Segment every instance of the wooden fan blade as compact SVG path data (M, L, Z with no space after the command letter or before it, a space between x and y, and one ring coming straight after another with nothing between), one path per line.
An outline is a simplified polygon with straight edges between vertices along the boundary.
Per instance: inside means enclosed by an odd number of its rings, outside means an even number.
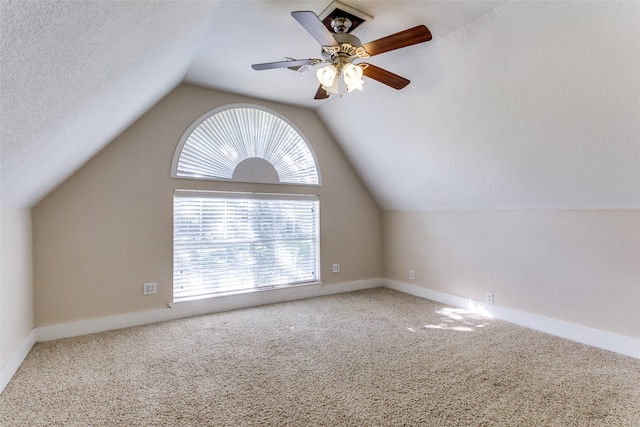
M301 60L288 60L276 62L256 64L253 64L252 67L255 70L266 70L271 69L282 68L297 67L305 65L315 65L322 61L318 59L303 59Z
M320 85L314 97L315 100L325 99L329 97L329 93L324 89L323 90L322 85Z
M330 32L319 19L316 14L310 11L293 11L291 14L322 46L337 46L338 44Z
M376 55L393 50L406 47L431 40L432 36L427 27L423 25L420 25L415 27L405 30L371 42L364 44L363 47L370 56Z
M366 64L366 67L363 67L363 75L393 88L399 90L407 86L410 82L410 80L395 74L383 69L370 64Z

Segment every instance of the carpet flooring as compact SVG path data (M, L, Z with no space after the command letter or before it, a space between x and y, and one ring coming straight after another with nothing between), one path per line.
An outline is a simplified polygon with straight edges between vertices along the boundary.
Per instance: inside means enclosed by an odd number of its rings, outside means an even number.
M387 289L380 288L172 321L36 344L0 398L0 426L455 426L608 426L640 426L640 360L604 351Z

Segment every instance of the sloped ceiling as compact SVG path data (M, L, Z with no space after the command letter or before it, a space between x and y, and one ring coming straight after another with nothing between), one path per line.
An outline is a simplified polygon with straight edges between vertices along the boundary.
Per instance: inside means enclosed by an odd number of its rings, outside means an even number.
M411 79L412 83L400 92L367 79L364 90L320 102L312 99L317 86L313 72L302 74L286 70L252 71L251 63L320 56L318 43L289 15L292 10L309 10L320 13L331 1L105 2L2 2L1 127L2 205L31 206L47 194L181 81L315 109L383 209L640 208L640 50L640 2L420 2L347 0L348 4L374 16L374 20L354 32L364 43L422 23L432 30L433 41L376 56L369 62Z
M411 76L412 82L403 92L393 94L380 90L362 92L359 99L348 97L320 108L318 113L334 133L358 171L384 209L410 210L425 209L473 209L640 208L640 2L507 2L420 51L400 59L403 73ZM349 126L344 126L344 117L349 117Z
M57 186L181 82L201 44L217 4L212 2L187 2L39 1L27 0L2 2L0 95L1 163L1 204L8 206L31 206Z

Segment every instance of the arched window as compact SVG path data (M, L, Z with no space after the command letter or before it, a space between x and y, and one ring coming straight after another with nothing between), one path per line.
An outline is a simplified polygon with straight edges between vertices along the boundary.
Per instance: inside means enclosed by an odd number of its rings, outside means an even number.
M320 282L319 204L318 195L303 194L270 194L176 189L174 196L174 298L176 302L227 294ZM235 105L214 110L194 122L181 139L174 155L171 177L178 178L303 185L320 185L319 175L314 156L304 137L289 123L277 114L260 107L244 105Z
M309 185L319 185L320 181L315 159L305 139L291 124L275 113L262 107L246 105L233 105L214 110L206 114L192 124L183 136L177 148L172 165L172 177L179 178L206 179L231 181Z

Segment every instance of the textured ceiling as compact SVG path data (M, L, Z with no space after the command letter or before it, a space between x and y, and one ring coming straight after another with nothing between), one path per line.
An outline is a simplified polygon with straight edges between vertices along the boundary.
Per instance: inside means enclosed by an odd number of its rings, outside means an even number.
M218 4L210 2L70 2L26 1L2 2L0 54L1 58L0 90L1 168L1 204L11 206L30 206L46 195L182 81L185 73L201 44L210 19Z
M252 71L251 63L320 56L318 43L289 15L292 10L322 11L331 1L75 2L2 2L0 98L2 205L30 207L70 175L181 81L315 109L383 209L640 208L640 51L640 2L464 2L346 1L375 18L354 32L364 43L419 24L426 24L433 34L433 41L373 57L369 62L411 79L411 84L399 92L367 79L364 91L317 102L312 99L317 87L313 73L301 74L286 70Z

